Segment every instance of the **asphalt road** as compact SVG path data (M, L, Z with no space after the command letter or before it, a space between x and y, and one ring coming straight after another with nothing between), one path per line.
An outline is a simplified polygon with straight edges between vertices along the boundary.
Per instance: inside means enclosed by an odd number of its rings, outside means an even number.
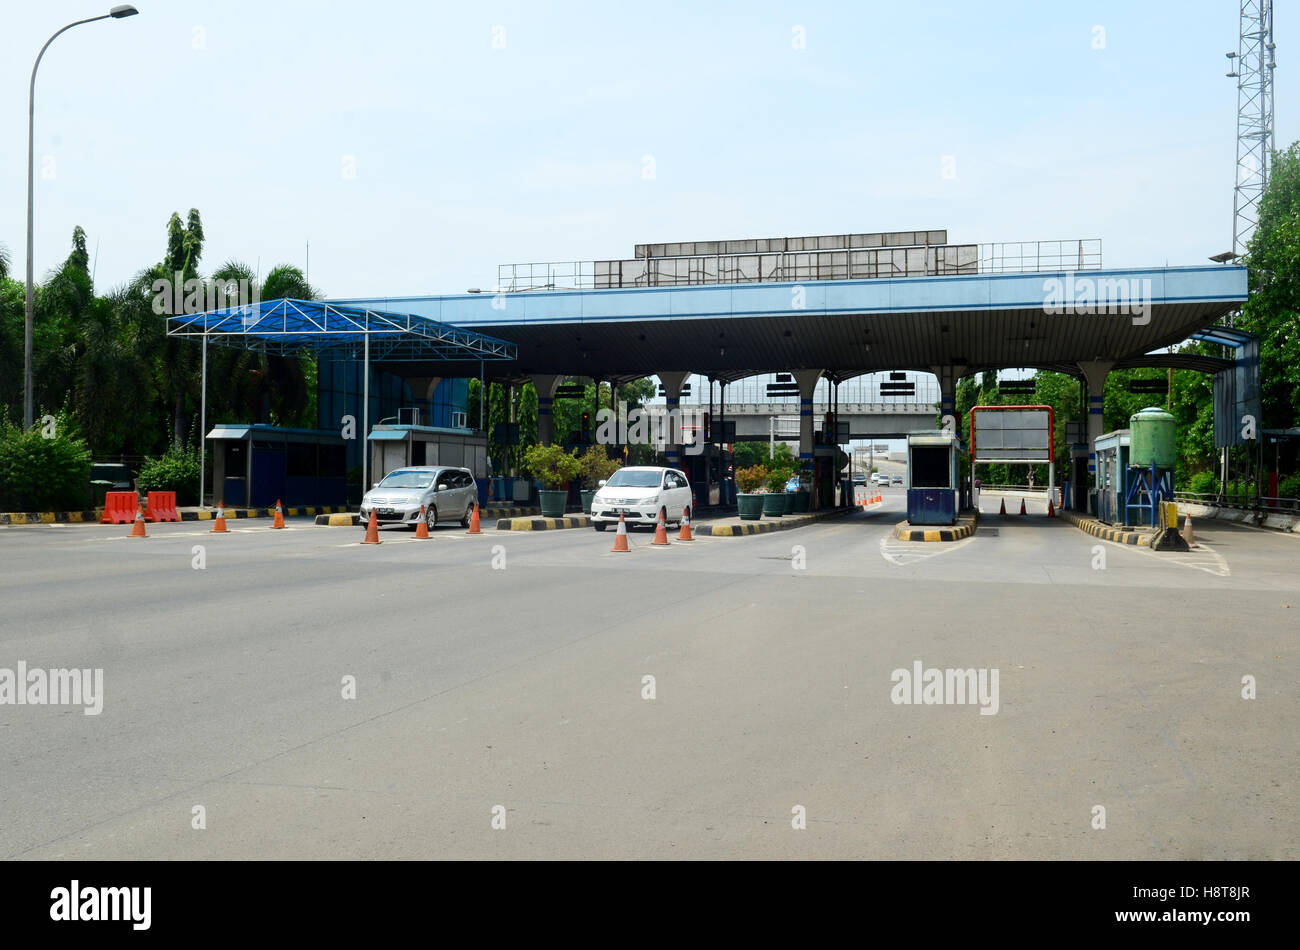
M70 706L0 705L0 858L1300 858L1296 755L1300 538L1200 522L1201 550L1172 556L1099 541L1059 520L986 517L977 536L952 544L903 544L889 536L903 497L893 488L880 511L775 534L651 547L649 533L634 533L631 554L611 555L612 534L583 530L520 533L439 528L427 543L387 528L380 546L360 546L361 529L234 521L225 537L192 523L151 526L148 540L126 540L127 527L39 526L0 529L0 668L103 668L105 704L97 717ZM920 661L923 667L998 670L998 706L894 704L892 673ZM1242 698L1242 676L1256 678L1257 698ZM355 677L355 698L344 698L344 677Z

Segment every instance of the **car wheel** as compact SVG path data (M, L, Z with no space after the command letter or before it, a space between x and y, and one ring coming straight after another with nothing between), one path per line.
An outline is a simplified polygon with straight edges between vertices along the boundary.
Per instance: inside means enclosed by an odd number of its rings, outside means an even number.
M594 528L598 532L603 532L606 527L606 523L602 521L597 521L592 523Z
M435 506L430 505L426 509L426 521L429 528L435 527L437 523L437 511Z
M466 508L460 523L462 527L469 529L471 521L471 516L474 506L471 502Z

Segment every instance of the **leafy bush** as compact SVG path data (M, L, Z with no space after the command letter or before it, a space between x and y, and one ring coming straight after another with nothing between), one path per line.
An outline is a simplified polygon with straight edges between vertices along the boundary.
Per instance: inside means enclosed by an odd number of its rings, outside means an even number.
M735 474L735 481L740 492L747 494L758 492L768 480L768 471L764 466L757 465L737 470Z
M559 489L566 482L578 477L581 473L581 463L577 457L565 451L561 445L550 445L536 444L528 448L524 455L525 466L535 479L548 489Z
M1194 474L1189 478L1187 490L1192 493L1199 494L1209 494L1214 491L1215 483L1214 473L1210 471L1202 471Z
M583 486L587 490L595 490L598 486L599 481L608 479L622 465L618 460L609 458L603 445L592 445L578 459Z
M193 505L198 503L198 494L200 469L197 449L171 447L161 456L146 460L139 473L138 482L139 491L143 494L149 491L176 491L177 505Z
M1300 498L1300 473L1296 473L1283 478L1279 481L1277 490L1279 498Z
M64 411L56 415L52 428L39 423L30 430L12 425L0 416L0 510L15 511L81 510L88 504L91 455L76 429L72 417Z
M767 485L769 491L779 493L784 492L788 481L793 473L792 469L783 465L777 464L768 470Z

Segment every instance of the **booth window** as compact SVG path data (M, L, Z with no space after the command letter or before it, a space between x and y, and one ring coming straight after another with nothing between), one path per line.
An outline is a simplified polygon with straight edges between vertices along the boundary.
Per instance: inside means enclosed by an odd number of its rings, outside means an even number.
M936 488L945 489L952 488L950 481L950 448L945 445L933 446L913 445L910 450L911 487L916 488Z
M289 442L287 456L287 475L291 477L312 477L317 474L316 465L316 445L309 443Z

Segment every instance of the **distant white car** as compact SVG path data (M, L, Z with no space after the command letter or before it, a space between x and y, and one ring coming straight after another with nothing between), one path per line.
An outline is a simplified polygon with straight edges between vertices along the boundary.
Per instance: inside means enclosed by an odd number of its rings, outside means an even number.
M592 501L591 519L594 529L601 532L610 524L617 525L621 513L629 526L639 524L654 525L662 511L666 523L679 524L684 515L691 516L691 492L686 475L681 470L649 466L630 466L617 469L607 481L602 481Z

